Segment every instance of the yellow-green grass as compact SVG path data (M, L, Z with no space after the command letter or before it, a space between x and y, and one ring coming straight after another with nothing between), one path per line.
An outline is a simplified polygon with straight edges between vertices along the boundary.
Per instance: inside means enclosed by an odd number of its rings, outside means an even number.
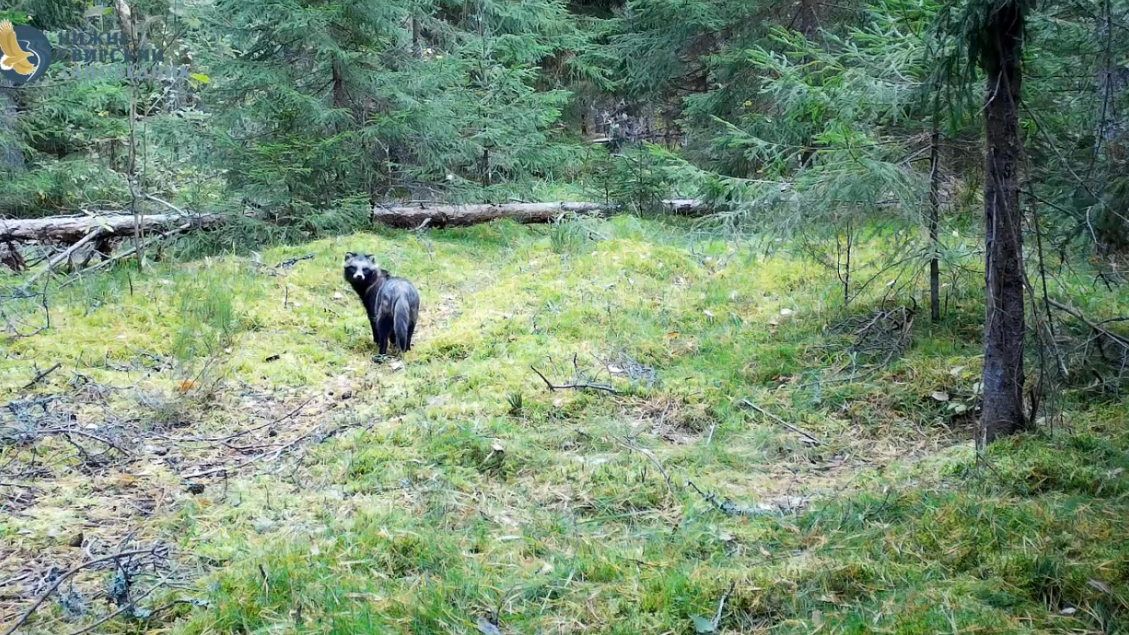
M16 397L74 392L76 384L114 387L104 397L71 406L80 422L123 423L158 435L141 442L135 462L83 475L64 442L47 438L37 449L60 457L34 505L0 520L7 570L21 557L75 559L63 544L79 524L108 543L128 533L169 541L203 579L173 596L207 598L208 607L167 611L154 623L117 622L108 633L167 628L176 633L475 633L480 615L495 614L502 633L691 633L708 625L724 596L721 632L1122 632L1127 628L1129 560L1125 528L1129 437L1122 400L1072 401L1058 432L1003 441L977 461L970 440L971 419L952 405L972 405L979 371L979 300L976 273L961 276L942 323L916 316L908 349L880 368L873 357L849 355L835 274L785 251L774 255L655 222L620 216L610 222L531 228L507 222L419 235L388 230L182 265L159 265L142 275L123 270L51 293L51 329L10 342L0 366L0 385ZM343 252L362 251L419 286L423 302L413 350L402 359L377 360L363 309L340 275ZM205 443L181 450L169 437L213 438L278 418L278 443L294 441L293 451L203 479L204 494L187 493L182 476L247 458ZM532 366L556 384L568 384L577 368L618 391L548 390ZM58 607L46 606L28 632L59 633L83 625L60 622ZM886 245L874 240L857 253L859 281L874 273ZM1112 315L1126 300L1114 291L1089 295L1084 309ZM850 314L872 316L888 287L879 284L852 303ZM817 446L745 405L746 399L823 441ZM159 500L148 516L128 512L129 496ZM654 382L626 378L632 361L654 370ZM4 446L2 460L27 462L28 446ZM54 362L62 366L26 392L20 387ZM176 464L145 450L145 444L171 446ZM759 513L728 515L718 508L728 499L735 508ZM309 255L289 268L271 265Z

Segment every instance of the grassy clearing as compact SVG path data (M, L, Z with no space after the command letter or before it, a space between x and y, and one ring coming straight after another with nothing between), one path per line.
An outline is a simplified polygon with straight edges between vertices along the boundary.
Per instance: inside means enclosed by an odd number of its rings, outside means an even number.
M119 436L131 457L92 467L61 438L3 445L4 481L43 455L32 496L1 488L9 514L0 519L2 579L83 557L64 543L81 527L88 546L159 538L176 546L184 575L208 572L192 590L172 594L207 598L207 608L174 607L155 621L117 624L120 633L162 625L177 634L262 633L476 632L480 618L495 619L502 633L689 633L709 630L723 596L717 630L725 632L1125 632L1129 627L1129 547L1126 543L1129 441L1123 400L1077 389L1068 395L1068 418L1054 432L1000 443L977 462L969 440L979 366L976 272L956 280L944 322L933 326L921 315L905 330L903 313L878 314L887 286L865 293L844 316L834 274L786 251L773 255L671 226L624 216L607 222L529 228L507 222L415 236L387 230L268 251L257 257L211 259L131 277L124 271L65 290L52 302L50 330L11 342L0 366L0 385L15 397L69 394L59 413ZM405 359L376 362L363 310L339 276L340 258L346 250L374 253L384 267L417 283L423 302L414 350ZM101 612L70 621L58 602L44 609L27 632L68 633ZM548 389L531 366L559 385L576 380L609 385L619 393ZM746 399L823 441L817 446L741 403ZM1110 292L1090 295L1086 311L1113 312L1126 298ZM92 599L109 574L97 571L78 589ZM54 362L61 368L25 392L21 386ZM851 347L867 324L879 325L868 345ZM859 260L878 259L883 245L867 244ZM232 475L187 476L227 466ZM883 361L904 330L905 344Z

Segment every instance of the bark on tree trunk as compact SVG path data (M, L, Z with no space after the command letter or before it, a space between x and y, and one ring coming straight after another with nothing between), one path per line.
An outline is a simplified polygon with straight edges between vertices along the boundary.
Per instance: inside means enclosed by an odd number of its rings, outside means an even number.
M811 39L818 24L818 20L815 11L815 0L800 0L798 20L798 27L800 31L806 38Z
M418 17L414 16L411 18L412 34L412 55L417 59L422 59L422 49L420 29L420 23Z
M1019 133L1017 105L1020 92L1023 19L1022 6L1014 0L995 10L986 29L987 49L981 61L987 76L986 95L986 175L985 194L986 252L985 275L986 297L985 348L982 383L983 391L981 434L985 443L1021 430L1026 426L1023 408L1024 370L1024 264L1022 258L1022 220L1018 195L1018 172L1022 149Z
M335 59L332 63L332 67L331 71L332 75L333 108L345 108L347 101L344 85L343 74L339 61Z

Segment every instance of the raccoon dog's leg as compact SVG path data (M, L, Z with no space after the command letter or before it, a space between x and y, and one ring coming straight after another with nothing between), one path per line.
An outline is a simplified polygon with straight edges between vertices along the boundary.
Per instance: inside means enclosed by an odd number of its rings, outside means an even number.
M377 320L370 318L370 326L372 331L373 343L379 345L380 341L378 324Z
M409 330L410 322L410 309L408 301L403 298L396 300L394 308L394 324L396 344L402 354L410 349L410 334Z
M393 327L393 321L391 316L385 316L378 319L377 325L379 352L382 356L387 354L388 344Z

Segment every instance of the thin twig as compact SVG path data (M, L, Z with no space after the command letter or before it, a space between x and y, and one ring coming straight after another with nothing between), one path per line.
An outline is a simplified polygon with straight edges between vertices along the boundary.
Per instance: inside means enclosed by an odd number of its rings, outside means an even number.
M126 456L131 456L130 452L111 441L103 437L77 429L67 428L48 428L39 431L39 434L43 436L58 434L64 436L73 434L96 441L116 450Z
M625 447L629 450L638 452L643 455L652 462L662 475L665 481L668 491L672 497L675 496L673 485L669 475L663 467L660 461L648 450L634 444L629 441L621 440L617 437L613 437L617 442Z
M243 468L256 462L268 457L277 458L291 448L312 436L322 428L319 425L292 441L283 445L272 451L259 454L234 466L228 467L220 467L195 473L181 477L187 480L200 478L214 474L221 473L229 473ZM340 433L341 427L329 432L323 440Z
M742 403L780 424L786 428L806 438L813 444L817 446L825 445L824 443L809 433L793 425L786 422L777 416L769 412L747 399L741 399Z
M61 363L57 363L48 369L39 373L27 384L23 386L23 391L33 386L56 370L61 367Z
M1051 306L1060 310L1074 317L1088 326L1094 331L1103 335L1109 338L1120 345L1124 348L1129 349L1129 341L1123 337L1104 328L1097 323L1092 322L1077 310L1069 306L1048 298L1047 301Z
M157 548L155 547L150 549L121 552L87 561L63 573L36 600L2 635L11 635L28 620L38 607L68 578L85 569L104 562L139 555L155 555Z
M550 391L573 389L589 389L598 390L614 394L620 394L618 390L612 387L603 384L581 383L577 383L562 385L554 385L537 369L531 365L531 368L544 382Z
M98 227L81 239L76 242L67 249L49 260L43 270L35 274L24 283L23 288L28 288L41 277L52 272L55 266L68 259L79 249L85 245L99 238L102 234L102 228Z
M726 601L728 597L732 592L736 583L731 581L730 585L727 590L722 596L719 602L717 610L711 624L714 630L716 631L721 619Z
M292 258L281 262L276 265L275 264L275 268L284 268L292 266L297 263L302 261L314 259L316 255L310 254L299 257Z
M229 435L221 437L175 437L164 435L157 435L161 438L175 442L227 442L255 431L278 424L292 417L317 397L310 397L286 414L278 418L258 426Z
M136 609L136 602L144 599L150 595L156 590L165 586L167 580L167 576L164 580L159 581L139 596L130 601L124 606L89 625L76 631L71 632L67 635L84 635L92 631L99 626L122 614Z
M191 216L182 209L164 200L146 193L142 193L141 197L146 199L163 205L173 210L182 216Z

